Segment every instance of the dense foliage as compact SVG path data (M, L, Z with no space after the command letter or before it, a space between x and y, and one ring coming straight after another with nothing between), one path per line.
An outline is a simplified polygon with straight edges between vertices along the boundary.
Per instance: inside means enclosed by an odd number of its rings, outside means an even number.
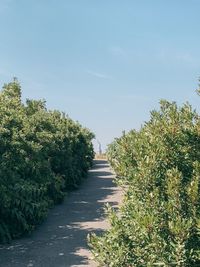
M118 213L109 208L108 213L110 220L111 228L101 236L92 235L90 239L93 255L101 266L125 267L150 267L157 266L170 267L175 266L185 267L200 266L200 116L187 104L180 108L173 102L161 101L160 112L152 111L150 120L138 131L132 131L115 140L108 149L108 156L111 164L117 175L117 182L127 188L123 203Z
M91 166L93 157L93 147L91 141L94 137L91 132L58 111L47 111L44 101L27 100L25 105L21 100L21 89L19 84L16 79L14 81L4 86L0 94L0 241L7 241L19 236L25 232L29 232L44 219L47 214L49 208L55 203L62 201L66 191L77 186L86 175L89 167Z

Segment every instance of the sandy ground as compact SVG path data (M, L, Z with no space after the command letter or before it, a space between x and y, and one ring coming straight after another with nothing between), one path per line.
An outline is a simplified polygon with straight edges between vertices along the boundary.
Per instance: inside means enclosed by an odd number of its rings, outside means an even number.
M98 265L91 260L91 255L88 249L87 242L87 235L92 232L99 233L109 227L108 223L105 218L103 208L106 203L110 203L112 206L117 207L122 197L122 191L112 183L114 176L111 172L107 161L103 160L95 160L93 169L89 171L88 177L79 189L70 193L64 200L63 204L57 206L50 211L48 217L43 224L36 229L31 235L14 241L10 245L0 245L0 267L69 267L86 266L95 267Z

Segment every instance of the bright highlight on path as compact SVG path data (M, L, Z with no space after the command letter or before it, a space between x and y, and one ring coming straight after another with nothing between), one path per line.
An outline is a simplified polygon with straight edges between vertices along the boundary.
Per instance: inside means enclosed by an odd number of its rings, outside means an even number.
M113 182L114 177L106 160L95 160L94 166L90 171L87 179L82 185L79 190L70 193L65 199L64 203L53 208L50 212L46 221L33 232L30 236L14 241L9 245L0 245L0 266L5 267L40 267L44 266L53 267L86 266L96 267L98 265L91 260L91 255L87 243L87 235L92 232L99 233L108 228L109 226L104 216L104 207L107 202L114 207L118 206L122 193Z

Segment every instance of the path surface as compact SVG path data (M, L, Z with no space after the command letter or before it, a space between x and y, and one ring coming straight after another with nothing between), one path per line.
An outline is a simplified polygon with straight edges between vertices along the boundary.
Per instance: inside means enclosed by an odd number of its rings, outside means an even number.
M108 223L104 217L103 207L107 202L114 206L118 205L123 193L114 185L112 181L114 177L109 168L108 163L104 160L96 160L94 166L89 173L88 178L82 185L79 190L70 193L65 199L64 203L53 208L50 212L46 221L28 237L13 241L10 245L0 246L0 267L54 267L85 266L96 267L97 265L90 259L91 255L88 249L86 237L87 238L88 233L94 232L98 233L109 227Z

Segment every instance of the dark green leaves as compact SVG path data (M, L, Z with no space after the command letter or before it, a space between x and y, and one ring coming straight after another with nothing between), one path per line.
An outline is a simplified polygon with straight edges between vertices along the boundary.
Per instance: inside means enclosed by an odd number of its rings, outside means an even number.
M77 187L86 175L89 167L91 166L93 157L93 149L91 141L93 138L93 134L76 122L73 121L64 114L57 111L47 111L44 101L27 100L26 105L21 102L21 89L19 84L16 79L4 87L0 95L0 241L6 241L19 236L25 232L29 232L45 218L50 207L55 203L61 202L67 190L71 188Z

